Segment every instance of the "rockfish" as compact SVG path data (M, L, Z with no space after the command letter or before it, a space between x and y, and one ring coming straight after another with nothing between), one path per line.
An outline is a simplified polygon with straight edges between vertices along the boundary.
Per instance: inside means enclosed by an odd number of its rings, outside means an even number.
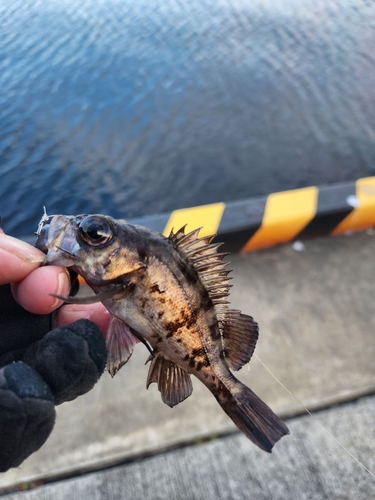
M51 216L44 215L38 227L36 246L46 253L44 265L59 265L71 268L83 277L96 294L94 298L80 299L62 297L66 302L81 303L101 301L112 315L106 339L108 352L108 370L112 376L127 362L138 339L145 344L151 353L148 359L151 363L147 380L147 386L156 381L164 403L172 407L189 397L192 392L191 374L195 375L212 393L224 411L247 437L263 450L270 452L274 444L290 431L280 418L250 389L234 377L230 370L238 370L251 359L258 337L258 326L253 318L228 307L229 283L227 264L223 259L226 254L217 252L219 245L211 243L213 237L199 237L199 228L185 235L185 227L166 237L156 231L103 215Z

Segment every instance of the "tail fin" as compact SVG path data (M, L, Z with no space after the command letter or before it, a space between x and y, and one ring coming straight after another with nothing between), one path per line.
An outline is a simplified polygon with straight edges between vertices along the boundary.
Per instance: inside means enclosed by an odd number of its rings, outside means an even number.
M267 452L271 452L274 444L285 435L289 434L289 429L279 417L250 389L238 381L241 386L241 390L228 401L218 401L222 408L244 434L255 444Z

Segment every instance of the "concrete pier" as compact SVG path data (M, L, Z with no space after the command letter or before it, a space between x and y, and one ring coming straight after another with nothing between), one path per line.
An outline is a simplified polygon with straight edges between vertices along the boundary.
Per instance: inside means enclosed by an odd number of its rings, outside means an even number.
M260 337L254 359L237 374L286 421L292 433L276 445L271 455L261 452L239 432L203 385L195 380L193 395L172 410L163 404L155 384L146 391L145 384L148 367L143 366L148 354L140 344L130 361L113 380L106 372L93 391L75 401L59 406L56 426L47 444L19 467L0 476L0 489L7 500L86 498L95 499L244 499L368 499L375 498L375 479L358 464L341 446L375 473L375 248L374 230L363 233L304 241L304 250L296 251L291 244L257 252L230 256L234 279L231 297L232 306L254 316L260 326ZM43 485L30 491L16 492L16 488L29 486L34 481ZM288 391L277 382L264 365L281 381ZM308 416L303 406L313 412Z

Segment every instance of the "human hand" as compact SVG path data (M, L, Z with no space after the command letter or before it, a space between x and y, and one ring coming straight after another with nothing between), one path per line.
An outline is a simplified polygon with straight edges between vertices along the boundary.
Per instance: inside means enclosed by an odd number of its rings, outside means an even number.
M73 399L90 390L99 378L104 369L106 361L106 351L104 338L97 326L86 320L75 321L81 318L87 318L96 322L105 334L110 316L100 303L86 306L66 305L60 308L62 301L51 296L50 292L69 296L70 284L69 274L63 267L39 267L45 256L42 252L28 244L6 235L0 230L0 348L0 454L0 473L16 466L43 444L52 430L55 418L55 405Z
M15 298L20 305L28 311L35 314L44 315L50 314L58 309L54 318L54 326L59 326L73 322L81 318L86 318L97 324L105 336L111 316L101 303L86 305L77 305L73 304L61 306L63 302L49 294L69 295L71 285L69 274L66 269L58 266L52 266L40 267L46 255L36 248L22 241L7 235L0 229L0 260L1 264L0 275L0 285L12 283L12 291Z

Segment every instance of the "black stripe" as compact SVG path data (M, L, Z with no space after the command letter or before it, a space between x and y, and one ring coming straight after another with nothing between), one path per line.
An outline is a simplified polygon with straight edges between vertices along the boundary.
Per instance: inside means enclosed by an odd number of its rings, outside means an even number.
M261 226L263 218L267 197L239 201L226 204L218 230L218 235L216 239L219 242L224 242L222 250L231 252L238 251L242 248Z
M232 233L222 233L217 236L214 240L214 242L223 243L223 247L220 247L220 251L229 252L237 252L241 250L255 233L259 229L260 225L255 228L239 230Z
M302 239L326 235L330 234L355 208L348 203L348 196L356 196L356 189L355 182L351 183L319 188L317 208L316 216L310 222L294 239Z

